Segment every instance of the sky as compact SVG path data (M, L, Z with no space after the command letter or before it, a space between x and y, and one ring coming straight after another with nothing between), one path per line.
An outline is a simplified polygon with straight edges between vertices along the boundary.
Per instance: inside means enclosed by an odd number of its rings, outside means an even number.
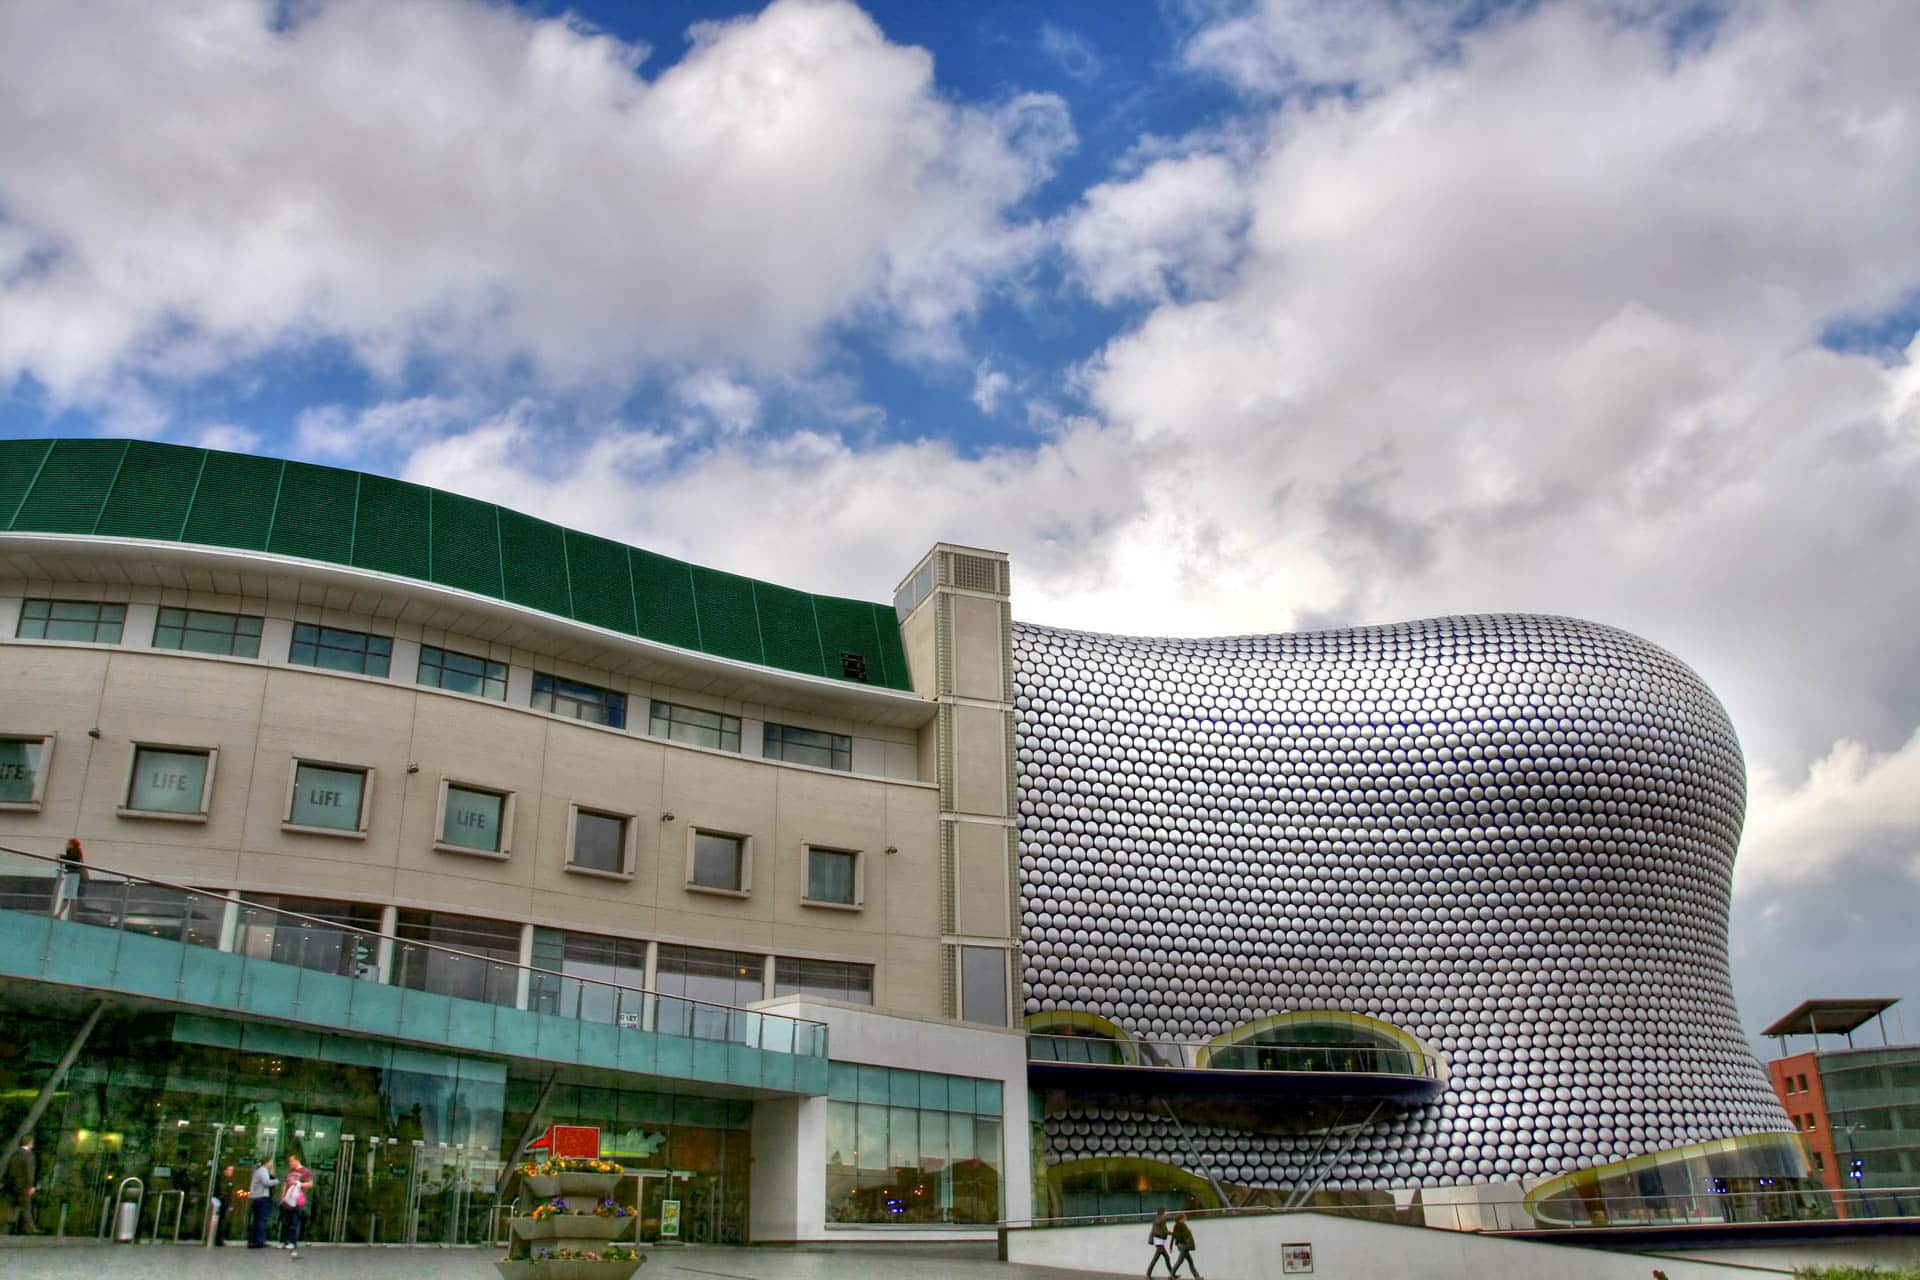
M1027 3L494 3L362 0L20 1L0 14L0 436L139 436L314 460L450 488L680 557L809 590L883 600L932 541L1011 552L1018 617L1084 629L1198 635L1269 632L1510 609L1575 615L1624 627L1669 648L1718 690L1744 743L1751 795L1732 902L1734 980L1750 1031L1811 995L1895 995L1894 1038L1920 1039L1920 269L1920 6L1905 0L1073 0Z

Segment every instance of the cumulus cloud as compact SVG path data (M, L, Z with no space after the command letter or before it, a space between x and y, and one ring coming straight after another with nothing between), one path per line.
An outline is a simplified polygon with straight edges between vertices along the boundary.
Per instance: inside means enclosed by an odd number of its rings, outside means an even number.
M459 398L430 395L377 403L357 410L338 405L317 406L302 411L296 418L294 440L296 449L305 456L331 461L354 460L370 461L385 456L401 456L473 417L474 405Z
M480 376L530 365L549 387L622 386L655 364L724 362L765 370L804 370L835 327L877 315L915 357L956 353L953 326L1045 242L1041 229L1007 217L1074 139L1061 102L1035 94L983 106L958 106L937 92L926 52L889 43L867 15L839 0L779 0L755 17L697 28L693 49L651 80L639 72L647 52L577 25L462 0L331 0L288 8L261 0L202 0L189 4L14 5L0 17L0 309L0 382L31 374L60 403L105 399L129 384L192 378L281 345L333 338L386 378L423 355Z
M682 378L675 387L676 398L686 407L696 412L700 420L726 432L747 431L759 424L762 412L762 398L754 388L731 378L720 370L704 369Z
M1373 92L1415 74L1448 46L1457 27L1479 11L1462 0L1395 0L1379 3L1353 3L1348 0L1258 0L1242 12L1205 25L1188 41L1182 56L1189 67L1219 75L1246 92L1269 96L1328 89L1360 93Z
M250 452L260 443L258 433L241 425L229 423L218 423L202 426L191 434L192 443L202 448L238 452Z
M1158 160L1129 180L1099 184L1089 190L1062 228L1062 243L1087 291L1103 305L1134 298L1157 301L1212 293L1226 285L1237 255L1250 204L1243 177L1228 156L1210 153Z
M982 363L976 368L972 394L973 404L984 414L994 414L1001 400L1012 387L1012 381L1008 374L994 368L988 363Z
M1907 868L1920 892L1920 729L1897 750L1878 753L1858 741L1842 740L1792 783L1765 766L1751 770L1748 824L1736 872L1743 889L1779 882L1804 883L1829 877L1863 848L1889 853Z

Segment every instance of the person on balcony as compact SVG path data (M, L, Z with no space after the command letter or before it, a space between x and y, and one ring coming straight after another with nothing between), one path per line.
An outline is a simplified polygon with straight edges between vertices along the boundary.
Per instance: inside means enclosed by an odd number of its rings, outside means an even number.
M55 919L64 920L68 919L80 897L83 884L88 880L81 843L76 838L68 838L60 862L55 898L52 914Z

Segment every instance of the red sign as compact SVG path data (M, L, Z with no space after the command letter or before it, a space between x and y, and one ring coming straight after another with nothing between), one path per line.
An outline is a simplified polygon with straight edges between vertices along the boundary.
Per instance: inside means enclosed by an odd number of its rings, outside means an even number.
M592 1126L569 1126L555 1125L550 1128L547 1135L551 1156L568 1158L598 1158L601 1149L600 1130Z

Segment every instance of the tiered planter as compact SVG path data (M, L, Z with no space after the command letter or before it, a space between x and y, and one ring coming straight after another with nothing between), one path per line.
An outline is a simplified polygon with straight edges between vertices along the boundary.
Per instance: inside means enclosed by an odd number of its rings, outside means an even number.
M620 1237L636 1235L637 1217L602 1217L591 1208L570 1208L565 1212L538 1217L522 1216L509 1219L513 1238L508 1257L495 1263L503 1280L626 1280L645 1263L644 1255L628 1260L597 1260L566 1258L542 1258L536 1255L544 1248L602 1252ZM611 1194L621 1177L616 1173L565 1172L522 1175L529 1193L542 1199L577 1197L586 1205L596 1205ZM620 1240L621 1247L632 1247L631 1242Z

